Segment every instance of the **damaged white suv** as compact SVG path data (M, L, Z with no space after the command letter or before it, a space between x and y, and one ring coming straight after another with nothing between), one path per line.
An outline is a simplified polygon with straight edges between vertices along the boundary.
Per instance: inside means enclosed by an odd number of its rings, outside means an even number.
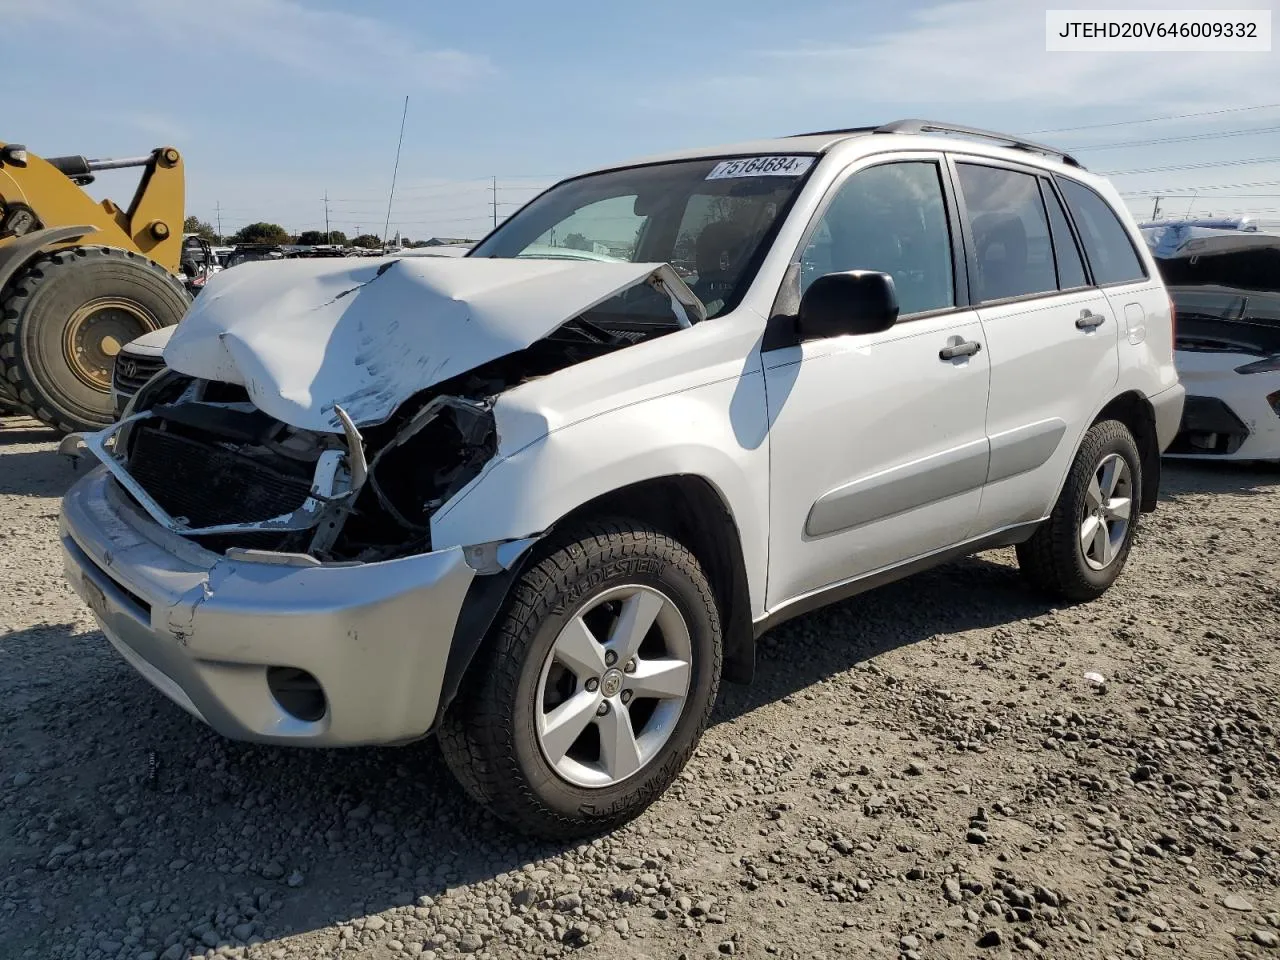
M306 260L249 265L214 276L163 350L167 367L136 394L118 425L78 439L102 464L66 494L61 531L68 576L120 653L167 696L226 736L281 744L327 746L406 742L437 731L448 763L471 795L522 830L561 836L597 831L633 817L669 786L699 740L721 679L749 680L757 635L784 619L962 554L1011 543L1033 584L1070 601L1099 596L1121 572L1140 512L1156 507L1161 449L1174 437L1184 398L1174 368L1169 303L1149 253L1110 185L1047 148L965 128L909 121L688 152L570 178L538 196L461 259Z

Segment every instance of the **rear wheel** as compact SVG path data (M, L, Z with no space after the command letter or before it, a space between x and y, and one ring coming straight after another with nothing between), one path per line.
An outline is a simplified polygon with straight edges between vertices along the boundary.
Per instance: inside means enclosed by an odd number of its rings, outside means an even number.
M466 790L497 815L524 832L565 839L614 827L638 815L666 789L685 764L706 725L721 675L720 616L706 577L693 555L680 543L639 523L619 521L586 524L549 547L545 557L522 576L441 725L439 735L444 758Z
M1139 515L1142 486L1141 459L1130 430L1120 421L1109 420L1094 424L1087 432L1053 512L1032 538L1016 548L1021 571L1035 587L1060 599L1076 601L1091 600L1106 591L1121 572L1129 554Z
M158 265L130 251L103 247L79 247L57 251L35 261L12 282L0 304L0 355L10 391L22 405L46 423L64 431L98 429L115 419L109 393L115 356L126 343L150 331L178 322L190 301L179 285Z

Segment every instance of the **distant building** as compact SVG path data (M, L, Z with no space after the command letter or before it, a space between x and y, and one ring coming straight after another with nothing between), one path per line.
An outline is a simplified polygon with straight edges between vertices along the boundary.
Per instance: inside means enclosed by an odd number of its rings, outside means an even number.
M473 239L459 238L451 238L433 237L427 240L413 243L416 247L427 246L445 246L472 245L477 242Z

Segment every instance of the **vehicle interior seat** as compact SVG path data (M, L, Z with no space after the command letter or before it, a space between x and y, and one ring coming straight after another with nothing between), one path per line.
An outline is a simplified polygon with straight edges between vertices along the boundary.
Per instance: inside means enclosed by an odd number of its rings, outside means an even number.
M1031 291L1025 290L1028 261L1028 246L1026 229L1020 217L1010 213L992 213L978 216L973 221L974 238L978 253L979 279L979 300L988 301L1020 295Z

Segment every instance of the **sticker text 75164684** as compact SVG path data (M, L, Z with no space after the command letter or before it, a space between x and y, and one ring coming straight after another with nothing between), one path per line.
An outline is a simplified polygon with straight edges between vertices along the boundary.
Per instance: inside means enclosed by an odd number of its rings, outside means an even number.
M812 165L815 159L813 156L796 155L792 156L777 155L742 158L721 161L706 176L705 180L766 176L778 176L795 177L804 174Z

